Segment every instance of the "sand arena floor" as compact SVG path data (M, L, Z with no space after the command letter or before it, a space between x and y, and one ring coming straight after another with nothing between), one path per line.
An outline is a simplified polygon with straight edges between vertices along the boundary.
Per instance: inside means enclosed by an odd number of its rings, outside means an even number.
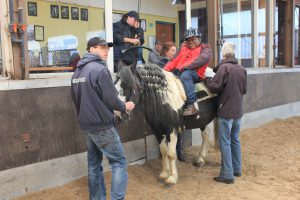
M133 200L193 200L197 199L220 200L239 200L243 199L256 200L262 199L271 200L281 199L284 200L300 200L300 117L294 117L283 120L276 120L257 128L248 129L241 132L241 136L243 165L242 177L236 178L234 184L228 185L214 182L212 178L218 175L220 159L220 154L211 147L208 157L208 161L204 167L200 168L193 167L191 163L193 155L199 153L199 146L195 146L186 150L188 163L177 162L179 176L178 183L171 187L167 187L163 184L159 183L157 178L161 169L161 163L160 159L155 159L150 161L143 165L129 166L129 181L126 199ZM62 186L41 191L18 198L16 200L88 200L88 195L87 178L85 177ZM111 175L109 171L105 176L107 183L109 187Z

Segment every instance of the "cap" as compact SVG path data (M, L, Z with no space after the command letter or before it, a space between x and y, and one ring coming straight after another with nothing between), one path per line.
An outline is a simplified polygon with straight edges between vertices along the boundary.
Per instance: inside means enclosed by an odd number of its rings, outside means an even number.
M127 16L134 17L138 22L140 20L139 15L136 11L129 11L127 14Z
M88 51L91 47L95 47L99 45L101 46L105 46L107 45L108 47L112 47L113 45L113 43L111 42L106 42L103 38L99 37L94 37L90 39L87 44L87 49Z

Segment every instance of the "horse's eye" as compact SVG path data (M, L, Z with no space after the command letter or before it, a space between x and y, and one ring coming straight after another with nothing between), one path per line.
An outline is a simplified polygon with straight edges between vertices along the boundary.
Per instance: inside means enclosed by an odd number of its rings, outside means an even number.
M124 82L123 81L120 85L120 87L124 89L124 90L129 89L130 89L129 85Z

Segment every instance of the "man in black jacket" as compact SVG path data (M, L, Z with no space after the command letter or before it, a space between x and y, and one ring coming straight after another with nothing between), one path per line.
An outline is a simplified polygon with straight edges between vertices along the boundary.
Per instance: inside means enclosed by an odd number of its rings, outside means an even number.
M243 114L242 109L243 96L247 91L247 81L246 83L247 72L243 66L239 65L235 57L235 45L226 41L223 46L221 51L223 58L222 62L213 78L205 78L205 82L208 88L211 92L219 94L218 113L218 130L219 142L222 160L221 161L221 167L219 177L214 177L214 181L230 184L234 182L234 176L239 177L241 176L242 161L241 158L241 148L239 138L240 127L241 119Z
M122 102L118 97L118 93L113 83L111 75L106 65L105 60L107 59L109 48L113 46L113 43L107 43L104 39L97 37L89 39L87 46L88 53L80 60L71 80L71 91L72 99L75 105L80 126L86 136L88 163L88 171L89 193L91 200L95 200L106 199L106 192L102 164L103 154L106 156L112 168L111 199L124 199L126 194L128 178L127 171L127 164L124 152L118 133L115 128L115 123L113 110L121 111L132 110L135 106L133 102Z
M138 13L135 11L131 11L123 15L122 19L120 21L113 24L113 30L114 52L114 70L116 73L119 69L119 65L130 65L136 62L138 58L138 51L137 49L130 51L124 55L122 55L123 51L133 46L139 45L143 45L144 41L144 35L143 30L139 27L140 23L140 19Z

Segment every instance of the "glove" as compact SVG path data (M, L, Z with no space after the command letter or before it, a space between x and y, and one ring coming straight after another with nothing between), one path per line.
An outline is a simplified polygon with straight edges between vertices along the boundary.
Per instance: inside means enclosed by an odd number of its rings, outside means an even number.
M214 77L215 73L212 71L214 70L209 67L207 67L205 73L204 72L205 77L209 78L210 76L210 78Z

